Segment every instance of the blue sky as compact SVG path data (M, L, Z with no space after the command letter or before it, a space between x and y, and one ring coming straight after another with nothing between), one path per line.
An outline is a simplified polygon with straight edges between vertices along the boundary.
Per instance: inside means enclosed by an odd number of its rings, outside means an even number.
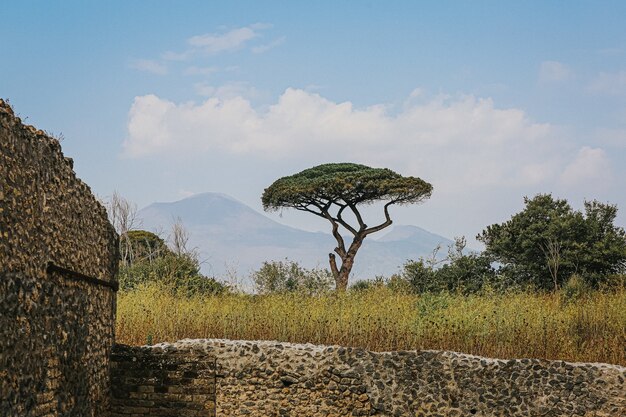
M549 191L579 207L585 198L617 203L622 210L618 222L626 226L626 1L510 2L501 1L445 2L384 1L249 2L167 1L23 1L4 4L0 13L0 92L27 122L64 137L63 151L75 160L75 171L103 198L116 190L141 206L157 201L170 201L203 191L225 192L260 210L260 193L275 179L323 162L350 161L389 167L403 174L419 176L433 183L435 192L425 205L395 209L397 223L415 224L447 236L467 235L471 239L487 225L507 218L522 207L522 196ZM301 213L284 213L279 221L313 230L326 230L326 225Z

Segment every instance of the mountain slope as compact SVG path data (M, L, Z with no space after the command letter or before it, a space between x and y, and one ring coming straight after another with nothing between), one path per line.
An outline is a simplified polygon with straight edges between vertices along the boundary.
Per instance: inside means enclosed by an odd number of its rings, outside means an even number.
M214 193L203 193L176 202L151 204L138 212L144 229L165 233L178 217L190 233L190 247L196 247L204 261L202 268L205 274L221 276L234 270L241 276L246 276L253 270L259 268L263 261L289 259L296 261L306 267L327 267L328 254L337 244L330 234L309 232L280 224L227 195ZM450 240L415 226L395 226L391 231L377 240L368 237L358 254L353 271L354 278L365 279L380 275L390 275L398 270L407 259L414 259L430 254L438 244L449 245Z

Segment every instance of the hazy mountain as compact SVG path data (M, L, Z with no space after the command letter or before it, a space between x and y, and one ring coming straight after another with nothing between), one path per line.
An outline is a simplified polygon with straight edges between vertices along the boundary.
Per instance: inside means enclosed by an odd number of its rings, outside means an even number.
M330 234L309 232L280 224L227 195L214 193L203 193L171 203L154 203L139 211L143 229L158 232L165 237L170 226L179 217L190 233L190 247L198 248L203 264L203 273L222 277L229 272L236 271L239 276L246 276L261 265L263 261L289 258L306 267L327 267L328 254L337 244ZM407 259L416 259L430 254L439 243L445 246L452 243L450 240L415 226L393 226L391 230L377 239L373 239L376 235L368 236L358 254L353 271L354 277L364 279L380 275L390 275L398 270Z

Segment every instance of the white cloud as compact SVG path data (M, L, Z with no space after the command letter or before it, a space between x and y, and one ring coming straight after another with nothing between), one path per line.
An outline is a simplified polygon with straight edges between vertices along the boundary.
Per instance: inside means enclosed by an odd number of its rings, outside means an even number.
M573 77L573 73L569 67L562 63L557 61L545 61L540 64L539 77L540 81L545 82L560 82L568 80Z
M213 55L225 52L234 51L243 48L253 40L257 38L261 37L261 32L272 27L272 25L263 23L257 23L247 26L233 29L220 33L210 33L193 36L187 40L188 48L182 52L168 51L161 54L161 59L168 61L187 61L192 59L199 53L203 53ZM252 52L257 53L262 53L283 43L286 38L282 37L264 45L258 45L252 48Z
M182 198L187 198L199 194L196 192L191 191L184 189L179 189L178 191L178 195Z
M311 92L290 88L281 95L276 103L262 110L256 108L237 89L246 86L236 85L221 89L205 86L211 97L201 103L175 103L152 95L136 97L129 114L128 136L124 146L125 156L137 158L152 155L192 154L197 156L204 153L245 154L268 160L292 159L302 160L303 164L320 161L354 161L372 165L393 167L404 174L423 176L437 182L439 190L454 190L468 187L501 185L526 186L557 179L567 160L563 158L563 145L554 126L530 122L521 110L496 108L492 100L469 96L437 97L425 103L404 107L398 114L382 104L361 109L355 108L350 102L336 103Z
M222 52L235 50L243 47L246 43L259 36L259 31L268 28L268 25L260 24L255 24L250 26L233 29L225 33L212 33L194 36L188 39L188 44L209 54L214 54Z
M605 151L599 148L583 147L579 151L576 157L571 163L567 165L561 176L561 181L567 186L577 186L593 184L601 185L611 179L610 163Z
M179 53L171 51L167 51L162 54L161 53L161 58L165 60L172 61L184 61L190 58L193 52L192 50L186 50L188 51L181 52Z
M167 75L168 71L166 66L158 62L153 60L141 59L135 59L130 62L129 66L135 70L147 72L152 73L158 75Z
M236 98L242 98L248 100L253 100L259 98L263 95L260 91L244 82L234 82L225 84L218 87L213 86L205 82L195 83L194 87L196 94L206 97L212 97L221 100L228 100Z
M617 95L621 95L626 94L626 71L622 70L614 73L600 73L591 83L588 88L590 92L598 94Z
M252 52L258 54L266 52L276 47L281 45L285 42L286 38L285 36L278 38L266 44L256 46L252 48Z
M219 68L213 66L209 67L204 67L190 66L184 70L184 75L197 75L208 76L218 72Z

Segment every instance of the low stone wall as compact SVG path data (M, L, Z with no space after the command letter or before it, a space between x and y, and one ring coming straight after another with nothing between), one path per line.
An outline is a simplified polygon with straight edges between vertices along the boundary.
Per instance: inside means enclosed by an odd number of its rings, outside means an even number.
M215 369L215 411L218 416L344 416L352 415L409 416L626 416L626 368L604 364L568 363L560 361L532 360L496 360L450 352L428 351L407 351L380 353L350 348L265 342L214 340L183 340L173 344L165 343L141 349L141 356L157 358L167 365L169 358L187 357L179 363L193 362L193 357L204 355L213 358L193 371L209 374ZM140 393L139 385L120 389ZM125 367L124 363L117 360L116 369ZM173 372L180 372L179 365L173 365Z
M198 351L192 348L166 348L133 347L116 345L111 360L112 397L110 417L148 416L173 417L215 416L215 357L202 349Z
M0 99L0 417L20 416L103 416L109 408L109 358L114 339L115 301L115 276L117 269L117 235L109 222L104 208L91 193L89 187L77 178L72 168L72 160L64 157L58 141L32 126L24 125L5 102Z

